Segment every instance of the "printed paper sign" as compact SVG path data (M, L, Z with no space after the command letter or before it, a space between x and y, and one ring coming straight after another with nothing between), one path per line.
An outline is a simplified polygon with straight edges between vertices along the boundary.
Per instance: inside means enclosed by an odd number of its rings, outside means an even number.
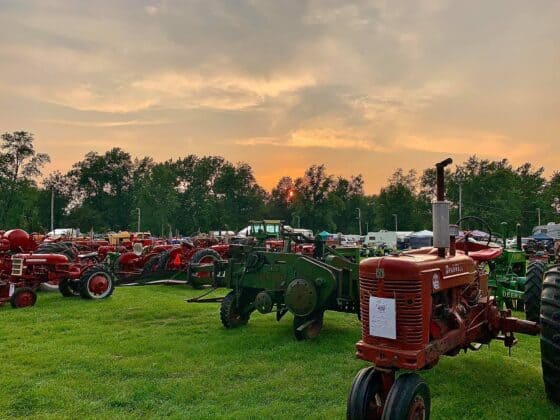
M388 298L381 298L370 296L369 309L369 334L372 336L392 339L396 339L396 300Z

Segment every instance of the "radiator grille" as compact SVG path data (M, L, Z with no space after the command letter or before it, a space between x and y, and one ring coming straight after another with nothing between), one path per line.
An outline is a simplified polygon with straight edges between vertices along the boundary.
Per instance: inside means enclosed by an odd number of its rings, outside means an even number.
M369 297L372 296L390 298L396 298L396 307L397 341L401 344L415 346L423 344L423 334L422 311L423 306L422 297L422 282L418 280L405 281L401 280L397 281L393 280L360 278L361 298L362 334L363 338L367 341L374 340L379 340L383 342L395 342L392 340L369 336Z
M13 258L12 261L12 275L15 276L21 276L23 273L23 259L19 258Z

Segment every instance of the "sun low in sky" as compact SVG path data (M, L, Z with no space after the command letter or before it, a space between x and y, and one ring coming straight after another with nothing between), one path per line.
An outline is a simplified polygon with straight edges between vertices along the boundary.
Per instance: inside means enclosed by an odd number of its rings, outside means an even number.
M138 157L148 155L160 160L192 154L219 154L233 162L244 161L251 164L260 183L270 189L282 175L298 176L312 163L326 163L329 172L343 175L364 174L367 192L376 192L396 167L423 169L451 154L457 163L471 154L546 167L547 175L558 168L560 151L560 1L362 1L210 1L113 1L0 0L0 131L26 130L35 133L38 149L51 155L49 170L65 170L91 150L101 152L118 145Z

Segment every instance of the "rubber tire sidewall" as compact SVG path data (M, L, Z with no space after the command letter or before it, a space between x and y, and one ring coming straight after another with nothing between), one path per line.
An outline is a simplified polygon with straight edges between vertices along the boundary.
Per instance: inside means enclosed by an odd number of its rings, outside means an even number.
M425 419L429 420L430 416L430 412L431 398L429 388L426 382L416 373L404 373L397 378L388 394L383 413L382 420L402 420L407 418L409 408L412 403L415 396L419 394L423 396L425 407Z
M544 277L541 304L540 322L542 327L540 340L543 377L547 397L556 404L560 406L560 272L558 268L547 271Z
M112 274L103 266L93 266L85 270L80 279L80 296L85 299L96 299L94 300L104 299L109 297L113 294L115 286L115 280ZM100 296L97 296L90 293L89 287L89 282L94 275L99 273L103 273L102 274L108 277L110 283L108 291L104 294Z

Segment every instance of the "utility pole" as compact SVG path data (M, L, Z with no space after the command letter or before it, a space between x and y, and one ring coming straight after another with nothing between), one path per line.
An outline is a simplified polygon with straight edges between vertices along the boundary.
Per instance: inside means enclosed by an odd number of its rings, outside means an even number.
M393 214L395 221L395 232L398 232L398 216L397 214Z
M538 226L541 226L541 209L539 208L535 209L537 210L538 220Z
M459 184L459 219L463 218L462 217L462 184Z
M362 233L362 224L361 220L362 220L361 210L360 208L356 208L356 209L358 213L358 217L357 217L359 225L359 234L361 237Z
M141 222L141 210L140 208L136 208L136 209L138 213L137 228L137 232L140 232Z
M54 231L54 187L52 187L51 190L51 203L50 210L51 214L50 227L51 232Z

